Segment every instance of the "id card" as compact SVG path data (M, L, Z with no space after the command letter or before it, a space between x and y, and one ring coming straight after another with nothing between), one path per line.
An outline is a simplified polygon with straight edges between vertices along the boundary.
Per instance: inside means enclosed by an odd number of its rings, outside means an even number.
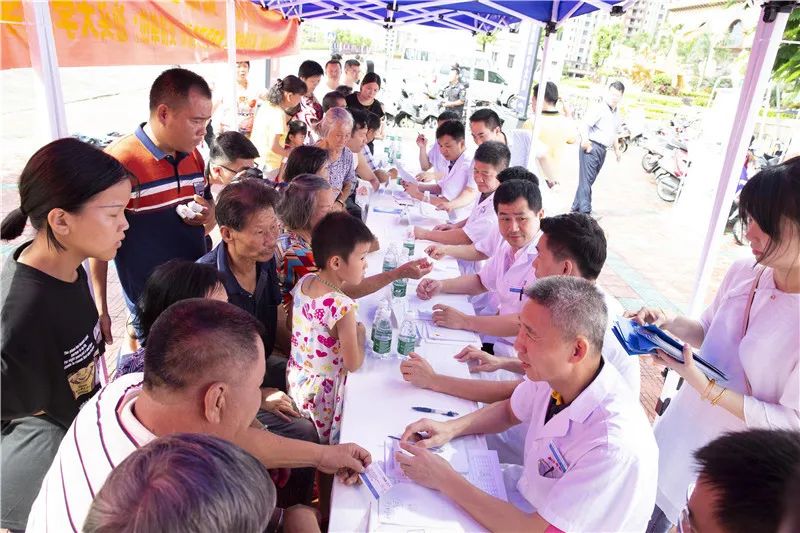
M384 472L377 463L372 463L367 467L363 473L359 474L360 477L373 496L376 500L391 489L393 485L392 481L388 478Z

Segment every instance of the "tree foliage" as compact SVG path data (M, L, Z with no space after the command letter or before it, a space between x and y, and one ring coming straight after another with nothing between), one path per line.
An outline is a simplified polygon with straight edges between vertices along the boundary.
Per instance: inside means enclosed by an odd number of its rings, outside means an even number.
M611 50L614 42L619 41L623 32L622 23L611 24L599 27L595 35L596 43L592 55L592 64L597 68L602 67L605 62L611 54Z
M796 87L800 86L800 45L796 44L781 44L778 49L773 71L773 76L775 80L782 82L788 86L792 86ZM790 15L783 37L783 41L800 41L800 9L795 9Z

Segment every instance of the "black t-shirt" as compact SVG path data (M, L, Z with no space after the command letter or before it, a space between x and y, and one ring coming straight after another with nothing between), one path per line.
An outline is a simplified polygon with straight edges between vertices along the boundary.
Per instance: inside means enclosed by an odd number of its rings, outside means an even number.
M81 405L99 391L101 370L98 366L105 348L100 331L96 307L90 295L86 272L81 266L78 270L78 279L71 283L61 281L27 265L16 262L19 255L29 242L18 248L4 265L1 281L2 303L2 406L2 420L10 420L36 414L43 410L48 417L66 428L72 423Z
M346 97L346 105L348 109L358 109L373 113L382 119L385 114L381 103L377 99L373 100L373 103L368 106L363 105L358 99L357 93L355 92ZM367 144L370 150L370 153L374 153L374 141Z

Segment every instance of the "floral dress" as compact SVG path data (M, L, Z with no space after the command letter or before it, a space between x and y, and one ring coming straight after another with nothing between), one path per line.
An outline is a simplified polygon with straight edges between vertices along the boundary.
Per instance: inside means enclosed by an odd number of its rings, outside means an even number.
M337 322L348 313L357 312L357 304L346 295L333 291L316 298L305 295L301 289L307 279L316 274L308 274L299 280L293 291L293 306L291 352L287 365L287 386L289 394L302 414L313 421L322 444L338 444L343 403L342 392L347 373L345 368L339 339L331 335L331 331Z

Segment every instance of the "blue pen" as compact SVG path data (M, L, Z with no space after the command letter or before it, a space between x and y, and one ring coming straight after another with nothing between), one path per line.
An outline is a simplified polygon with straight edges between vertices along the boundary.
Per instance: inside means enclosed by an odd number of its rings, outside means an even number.
M433 408L417 406L413 406L412 409L419 412L438 414L450 417L455 417L460 415L457 412L451 411L445 411Z

